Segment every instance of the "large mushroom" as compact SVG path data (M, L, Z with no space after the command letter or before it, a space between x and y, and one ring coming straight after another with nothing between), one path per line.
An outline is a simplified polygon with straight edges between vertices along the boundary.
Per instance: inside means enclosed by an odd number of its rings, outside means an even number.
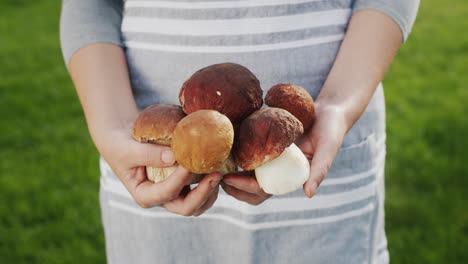
M276 195L289 193L302 187L302 186L308 178L310 170L308 161L300 149L293 143L304 131L301 122L289 112L283 109L271 107L266 107L255 112L248 117L241 123L236 139L234 150L234 157L237 165L246 171L255 170L256 178L261 188L267 193Z
M246 68L238 64L232 63L222 63L208 66L195 72L189 79L184 82L179 94L179 99L182 107L185 113L189 114L202 109L210 109L215 110L227 116L235 126L245 118L256 110L260 109L263 104L262 91L258 80L253 73Z
M224 115L214 110L200 110L188 115L179 122L174 131L171 148L178 163L189 171L199 174L204 174L218 171L224 174L237 170L235 164L230 156L234 138L234 133L233 126L229 119Z
M133 138L142 143L152 143L166 146L170 146L172 141L173 133L179 121L186 116L181 107L176 105L166 104L160 104L156 105L153 105L146 108L140 113L134 124L133 131ZM159 182L164 180L174 172L177 167L177 165L165 168L146 167L147 176L150 181Z
M302 122L304 130L306 133L312 126L316 118L315 114L315 110L314 101L311 95L302 87L290 84L279 84L270 88L265 97L265 102L267 106L281 108L286 110L292 114Z

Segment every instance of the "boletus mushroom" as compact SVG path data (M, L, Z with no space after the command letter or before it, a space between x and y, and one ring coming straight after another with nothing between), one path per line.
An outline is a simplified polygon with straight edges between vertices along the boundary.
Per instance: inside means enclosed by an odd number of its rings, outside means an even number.
M140 113L134 124L133 131L133 138L142 143L149 143L158 144L166 146L170 146L171 145L173 133L177 125L186 115L180 106L168 104L156 104L158 105L153 105L146 108ZM165 168L146 167L146 170L148 179L154 182L159 182L164 180L172 174L178 166L176 165Z
M235 126L245 118L256 110L260 109L263 104L263 92L260 86L260 82L252 72L246 68L238 64L232 63L223 63L208 66L195 72L182 86L179 95L179 101L185 113L189 114L202 109L210 109L215 110L227 116Z
M286 110L296 117L302 124L305 132L307 132L312 126L316 118L315 111L314 101L311 95L302 87L290 84L279 84L270 88L265 97L265 102L267 106L281 108Z
M304 131L301 122L289 112L283 109L271 107L266 107L255 112L245 119L241 124L237 134L233 153L237 165L246 171L255 170L256 178L261 188L267 193L276 195L289 193L302 187L309 176L310 166L307 159L299 148L293 143Z
M204 174L218 171L222 174L237 170L232 158L229 158L233 143L234 137L234 131L233 126L229 119L224 115L214 110L199 110L188 115L179 122L174 130L171 147L174 154L175 158L180 165L190 171L197 174Z

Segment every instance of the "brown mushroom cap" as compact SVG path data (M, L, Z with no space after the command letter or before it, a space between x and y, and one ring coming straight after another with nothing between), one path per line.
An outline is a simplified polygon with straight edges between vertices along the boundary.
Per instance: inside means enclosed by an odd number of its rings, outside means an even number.
M246 117L253 112L259 109L263 104L263 93L258 80L253 73L246 68L240 65L232 63L223 63L209 66L202 69L194 73L183 85L179 94L179 99L185 113L189 114L202 109L211 109L216 110L225 115L230 119L233 124L241 122Z
M234 157L237 165L245 170L253 170L267 162L276 158L288 147L295 141L297 137L303 133L303 128L301 122L289 112L283 109L270 107L266 107L255 112L243 121L236 136L236 141L234 151Z
M234 136L233 126L229 119L224 115L214 110L200 110L186 116L179 123L174 130L171 148L178 163L189 171L200 174L205 173L210 173L218 170L223 164L228 157L232 147Z
M268 106L272 107L276 107L284 109L288 111L301 121L304 127L304 131L308 131L312 126L316 118L315 114L315 110L314 101L310 94L303 88L299 86L288 84L279 84L272 87L268 92L265 98L265 102Z
M166 104L156 104L158 105L153 105L146 108L141 112L134 124L133 131L133 138L138 141L144 143L154 143L168 146L171 145L173 131L180 120L186 116L181 107L176 105Z

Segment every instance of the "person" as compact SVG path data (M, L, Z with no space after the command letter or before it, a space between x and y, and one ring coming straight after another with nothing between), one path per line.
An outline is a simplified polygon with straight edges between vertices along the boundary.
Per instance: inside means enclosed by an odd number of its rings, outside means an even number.
M381 82L399 47L407 38L416 16L420 0L338 0L330 1L308 0L203 1L65 0L62 6L60 33L63 54L84 111L90 134L101 156L100 203L105 234L108 263L389 263L384 224L385 105ZM169 147L138 143L131 138L132 125L139 112L147 106L160 103L178 104L178 92L183 82L198 69L221 62L234 62L247 67L258 77L265 93L273 84L290 83L304 87L315 98L317 118L312 130L297 140L298 145L311 162L311 174L303 189L283 196L272 196L263 192L254 178L236 175L209 174L191 191L184 186L191 173L180 166L165 182L155 184L146 180L144 166L165 167L175 164Z

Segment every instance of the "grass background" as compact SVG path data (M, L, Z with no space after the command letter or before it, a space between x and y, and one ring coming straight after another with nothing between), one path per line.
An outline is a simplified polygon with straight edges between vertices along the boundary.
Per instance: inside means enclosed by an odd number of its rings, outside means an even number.
M64 67L60 51L58 35L59 1L2 0L0 4L0 229L0 263L105 263L104 242L98 203L98 156L91 142L77 97ZM409 40L401 49L384 82L387 100L388 152L386 170L387 197L386 204L386 224L392 263L468 263L468 146L466 138L468 134L468 1L462 0L446 1L424 0L421 5L419 16Z

